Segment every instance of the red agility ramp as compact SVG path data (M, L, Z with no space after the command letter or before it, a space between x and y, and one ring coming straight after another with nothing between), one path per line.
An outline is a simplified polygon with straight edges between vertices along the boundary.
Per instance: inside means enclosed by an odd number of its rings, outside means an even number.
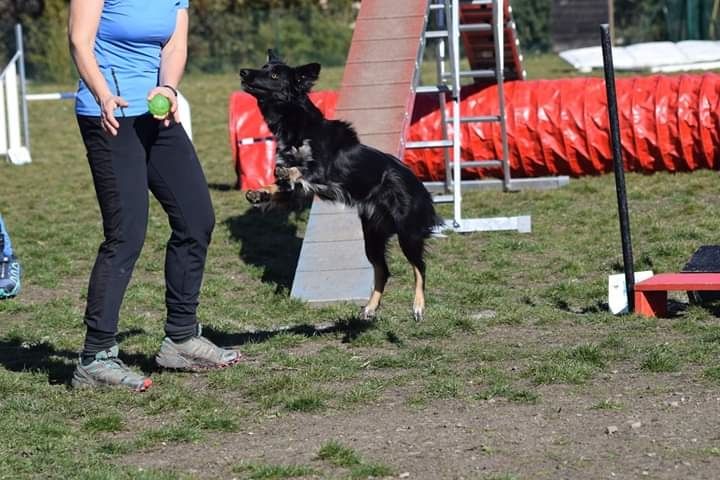
M461 31L461 38L470 68L474 70L491 70L495 68L495 47L492 29L469 29ZM516 80L525 78L525 72L522 66L522 59L518 47L519 43L510 5L510 1L504 1L503 14L507 21L503 28L505 68L504 81ZM493 5L490 1L485 3L460 3L460 24L490 24L493 20ZM481 78L473 78L475 84L487 86L495 83L495 79Z

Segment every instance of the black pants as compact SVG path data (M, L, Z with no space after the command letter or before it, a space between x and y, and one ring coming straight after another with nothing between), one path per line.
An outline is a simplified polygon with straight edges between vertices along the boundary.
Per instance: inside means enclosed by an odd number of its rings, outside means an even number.
M102 131L99 117L78 116L78 122L84 143L102 216L105 239L101 245L90 277L85 321L88 330L83 355L90 355L111 347L115 344L120 306L135 264L144 242L148 217L149 189L158 200L167 214L172 232L166 247L165 268L167 317L165 328L166 334L175 340L187 338L195 333L197 326L196 311L208 247L215 220L206 180L192 144L181 125L175 123L167 128L147 114L142 116L119 118L120 127L115 137Z

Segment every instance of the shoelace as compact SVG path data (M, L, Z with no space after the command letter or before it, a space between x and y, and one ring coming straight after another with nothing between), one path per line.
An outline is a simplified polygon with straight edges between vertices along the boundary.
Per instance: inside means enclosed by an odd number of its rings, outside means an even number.
M17 280L19 276L20 271L20 267L18 263L17 262L14 262L10 263L10 276L13 280Z
M117 358L110 358L112 359L108 359L108 361L112 362L114 366L112 367L115 368L129 370L126 364L121 360Z
M124 362L117 357L109 357L101 361L106 362L108 368L114 369L118 369L127 371L127 374L119 381L124 384L128 378L132 378L134 374L130 370Z
M206 338L201 336L197 336L190 340L196 340L200 345L199 351L195 353L194 357L199 358L203 358L218 357L218 361L223 361L225 355L229 353L229 351L220 347L216 345Z
M128 369L124 362L117 357L108 357L96 360L105 363L108 368L119 369Z
M20 267L19 263L15 261L11 261L11 257L2 257L0 260L0 279L6 278L10 278L16 280L19 276L20 271Z

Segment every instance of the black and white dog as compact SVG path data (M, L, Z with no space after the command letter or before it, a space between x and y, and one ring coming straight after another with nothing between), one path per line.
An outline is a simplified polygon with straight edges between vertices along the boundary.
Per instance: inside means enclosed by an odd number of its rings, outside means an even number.
M242 69L240 73L243 89L255 97L266 122L277 141L276 184L263 189L246 192L247 199L254 204L264 204L286 197L288 191L301 191L318 196L323 199L340 202L357 207L363 230L366 255L374 270L374 290L361 315L366 319L373 318L379 305L389 274L386 258L387 244L392 235L397 234L401 249L414 269L415 279L414 318L419 321L423 316L425 308L424 290L426 265L424 259L425 241L442 221L436 214L431 196L412 171L393 156L362 144L352 126L346 122L326 119L307 96L320 73L321 65L316 62L292 68L280 60L273 50L268 50L268 63L259 69Z

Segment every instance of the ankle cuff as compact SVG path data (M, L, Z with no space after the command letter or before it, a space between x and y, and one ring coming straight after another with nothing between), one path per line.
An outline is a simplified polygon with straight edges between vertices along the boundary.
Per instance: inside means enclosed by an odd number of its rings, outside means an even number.
M170 323L166 324L165 331L166 336L176 343L179 343L187 340L195 336L199 336L201 329L199 324L196 320L194 323L180 327L175 324Z
M177 332L166 332L167 336L175 343L183 343L195 337L201 336L202 328L198 322L191 331Z
M96 354L102 351L108 350L117 345L117 342L115 333L105 332L88 326L83 349L81 355L83 358L88 357L94 358Z

